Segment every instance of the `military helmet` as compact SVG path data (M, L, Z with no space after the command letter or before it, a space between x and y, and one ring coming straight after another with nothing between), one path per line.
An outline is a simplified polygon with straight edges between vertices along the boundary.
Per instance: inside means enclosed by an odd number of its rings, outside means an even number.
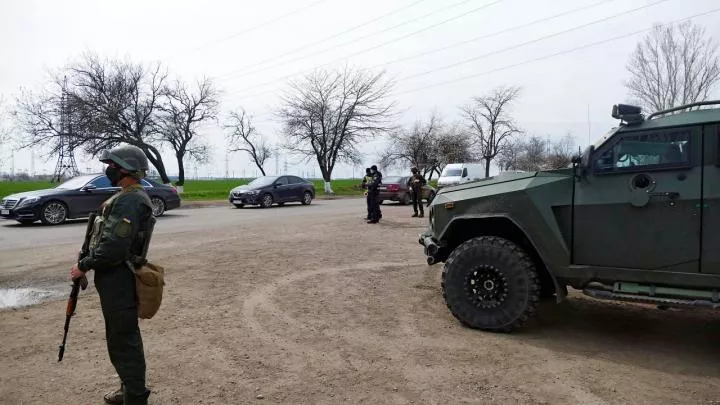
M411 172L416 173L414 172L418 172L418 168L416 167L412 167L411 170Z
M130 172L134 177L139 178L145 177L146 172L149 170L149 166L147 157L145 154L139 147L131 145L120 145L108 150L103 151L99 160L104 163L113 162L122 168Z

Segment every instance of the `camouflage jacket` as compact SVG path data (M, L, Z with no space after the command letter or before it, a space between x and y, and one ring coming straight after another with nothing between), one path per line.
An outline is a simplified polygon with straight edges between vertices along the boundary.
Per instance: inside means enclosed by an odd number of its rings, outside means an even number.
M92 269L96 270L121 265L131 257L133 249L137 245L135 240L141 225L145 221L152 215L152 204L148 195L140 185L136 184L124 188L103 203L92 227L92 232L87 256L80 260L78 266L80 270L85 271Z

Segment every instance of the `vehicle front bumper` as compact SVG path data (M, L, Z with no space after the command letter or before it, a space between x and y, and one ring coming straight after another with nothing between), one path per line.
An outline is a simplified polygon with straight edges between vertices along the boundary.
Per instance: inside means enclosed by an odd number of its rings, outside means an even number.
M228 201L233 204L257 205L261 203L260 194L250 194L244 193L242 194L232 194L228 197Z
M6 209L4 208L0 209L0 218L4 219L13 220L23 221L28 220L39 220L41 217L41 205L37 204L31 204L31 205L12 208L13 209Z
M168 199L166 202L166 210L171 210L179 208L181 205L181 199L179 198L171 198L173 199Z
M428 265L432 265L446 260L448 255L447 248L443 242L434 237L431 231L427 231L419 235L418 243L423 246L427 262Z

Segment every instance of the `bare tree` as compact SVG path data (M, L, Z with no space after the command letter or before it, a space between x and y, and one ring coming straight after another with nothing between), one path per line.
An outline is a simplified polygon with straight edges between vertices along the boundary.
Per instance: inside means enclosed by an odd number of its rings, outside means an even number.
M272 155L271 147L266 140L256 129L252 124L251 120L244 109L241 109L240 113L234 111L230 112L228 122L224 127L231 130L227 135L229 147L228 152L234 152L243 151L249 154L264 177L266 175L264 164Z
M283 105L276 115L284 122L284 133L287 141L284 147L292 153L304 156L305 160L316 159L325 182L325 193L332 194L331 181L333 170L338 162L360 163L360 154L357 147L360 143L378 135L390 132L393 128L389 121L393 114L394 103L386 101L393 85L384 79L384 72L374 73L364 70L346 68L342 70L329 71L321 69L317 70L298 81L290 82L291 90L283 98Z
M164 184L170 183L158 145L163 139L157 131L159 107L161 103L167 75L158 64L146 67L140 64L117 60L101 60L93 54L86 54L83 60L70 66L68 79L70 85L68 90L82 121L87 123L80 134L84 142L85 151L95 156L105 149L121 143L128 143L141 148L156 169Z
M419 120L414 123L412 128L408 129L403 127L389 133L389 144L385 151L381 154L380 163L382 166L387 168L404 164L410 166L416 167L422 172L423 176L434 171L438 160L438 153L437 146L439 133L442 124L436 112L432 112L425 123Z
M515 138L507 141L501 152L498 156L498 164L501 171L517 170L528 171L548 170L566 168L569 166L574 155L573 150L575 143L574 137L569 134L556 141L552 141L548 139L538 136L534 136L524 139Z
M558 169L570 167L573 158L576 154L575 148L576 146L574 136L569 133L555 142L551 143L548 157L546 159L547 162L546 167L550 169Z
M475 97L470 104L461 107L462 114L469 124L469 128L474 136L480 158L485 160L486 168L486 177L489 177L491 163L507 144L508 139L521 132L517 127L509 112L510 105L518 96L520 92L520 87L500 87L493 90L491 94L487 96Z
M178 168L178 186L183 186L185 178L184 174L184 160L187 156L199 163L208 161L208 147L198 139L199 128L203 123L216 119L219 105L218 94L211 80L205 78L197 82L196 92L190 91L182 81L176 80L173 86L164 88L165 102L157 106L161 113L157 121L158 131L162 136L163 140L170 144L177 160Z
M443 126L438 132L438 138L435 146L436 150L437 159L434 163L434 170L439 176L447 164L459 162L470 162L475 160L472 151L472 143L469 135L460 124L456 123L448 126ZM433 171L431 171L428 179L432 179Z
M626 67L630 74L630 78L625 84L631 95L639 101L644 110L658 111L680 105L707 100L711 90L720 78L720 66L717 53L718 45L710 38L705 38L705 29L688 21L680 24L656 25L643 41L638 44Z
M8 159L6 155L11 148L11 134L12 122L10 109L4 96L0 95L0 171L2 170Z

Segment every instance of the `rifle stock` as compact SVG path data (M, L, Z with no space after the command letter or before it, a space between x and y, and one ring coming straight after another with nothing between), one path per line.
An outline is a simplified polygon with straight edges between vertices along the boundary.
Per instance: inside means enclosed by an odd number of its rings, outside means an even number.
M74 315L80 288L84 291L88 285L88 281L85 275L73 281L71 292L66 307L66 318L64 328L64 334L62 343L59 347L58 362L62 361L64 354L66 341L69 328L70 319ZM94 212L88 217L88 225L86 229L85 238L80 252L78 256L78 262L84 258L88 254L90 239L96 215Z

